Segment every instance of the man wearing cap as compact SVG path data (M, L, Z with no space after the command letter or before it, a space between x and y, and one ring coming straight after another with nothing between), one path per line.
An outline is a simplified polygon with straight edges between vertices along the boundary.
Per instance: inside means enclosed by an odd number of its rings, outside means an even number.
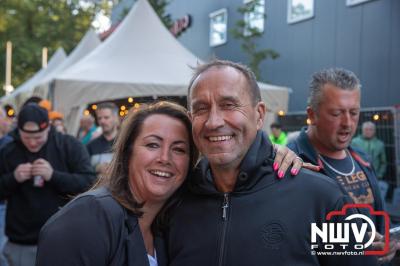
M24 106L18 116L18 128L12 133L14 140L6 145L0 152L0 200L7 199L6 234L9 240L6 245L3 252L10 266L22 266L35 265L36 249L40 229L47 219L61 207L67 203L71 196L84 191L93 183L95 176L90 165L90 159L85 147L71 136L61 134L55 131L49 124L48 111L36 104L29 104Z

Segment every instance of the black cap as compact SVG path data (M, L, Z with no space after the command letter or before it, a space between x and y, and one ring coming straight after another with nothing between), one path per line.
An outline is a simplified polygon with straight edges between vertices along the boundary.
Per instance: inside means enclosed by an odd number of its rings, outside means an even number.
M281 124L280 124L277 122L273 122L270 126L271 130L273 128L281 129L282 128Z
M29 103L22 108L18 115L18 129L28 133L35 133L44 131L49 126L49 122L48 111L37 104L33 103ZM31 122L36 124L37 125L37 129L33 130L29 130L25 129L26 124L27 122Z

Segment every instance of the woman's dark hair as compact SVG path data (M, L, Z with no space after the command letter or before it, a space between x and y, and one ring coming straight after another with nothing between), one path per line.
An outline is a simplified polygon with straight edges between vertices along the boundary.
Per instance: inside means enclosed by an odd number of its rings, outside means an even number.
M106 175L100 178L94 188L102 186L106 187L118 202L127 209L139 216L143 214L141 210L143 203L136 200L132 194L129 184L129 164L131 157L133 146L136 139L141 132L144 121L152 115L159 114L165 115L180 121L185 125L189 136L190 154L190 162L189 169L193 168L198 158L198 152L193 140L191 126L191 122L186 109L182 106L171 102L161 101L143 107L139 109L131 110L122 123L118 136L113 146L113 150L114 154Z

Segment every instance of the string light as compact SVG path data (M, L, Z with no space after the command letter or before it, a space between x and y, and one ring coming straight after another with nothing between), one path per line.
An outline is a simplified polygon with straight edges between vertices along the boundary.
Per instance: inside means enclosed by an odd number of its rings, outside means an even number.
M88 110L84 110L84 114L85 116L89 116L90 115L90 111Z
M376 115L373 115L373 120L377 121L378 119L379 121L379 117L380 118L378 114L374 114Z
M128 100L129 103L132 103L134 101L132 97L129 97Z
M311 124L311 121L308 117L306 120L306 124L309 125Z
M126 109L126 106L123 105L119 108L123 111L127 110Z
M279 116L284 116L285 114L286 113L282 110L278 111L278 113Z
M140 106L140 104L139 103L135 103L134 106L134 108L138 109Z
M97 110L97 106L98 105L94 104L91 106L92 110Z
M10 109L7 111L7 115L10 117L14 115L15 113L16 112L12 109Z

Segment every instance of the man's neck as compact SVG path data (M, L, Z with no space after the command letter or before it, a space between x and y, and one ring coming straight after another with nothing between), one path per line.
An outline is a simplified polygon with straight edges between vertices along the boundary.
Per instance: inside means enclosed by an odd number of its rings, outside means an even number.
M115 128L113 131L109 132L103 132L103 135L106 140L109 141L113 140L116 136L117 135L117 131Z
M334 150L330 149L320 142L315 132L310 126L307 131L307 134L312 145L318 153L327 157L335 159L343 159L346 157L346 153L344 149L342 150Z
M214 180L215 185L218 191L225 193L233 191L236 183L238 174L239 173L239 169L238 167L226 168L215 167L211 166L211 168Z

